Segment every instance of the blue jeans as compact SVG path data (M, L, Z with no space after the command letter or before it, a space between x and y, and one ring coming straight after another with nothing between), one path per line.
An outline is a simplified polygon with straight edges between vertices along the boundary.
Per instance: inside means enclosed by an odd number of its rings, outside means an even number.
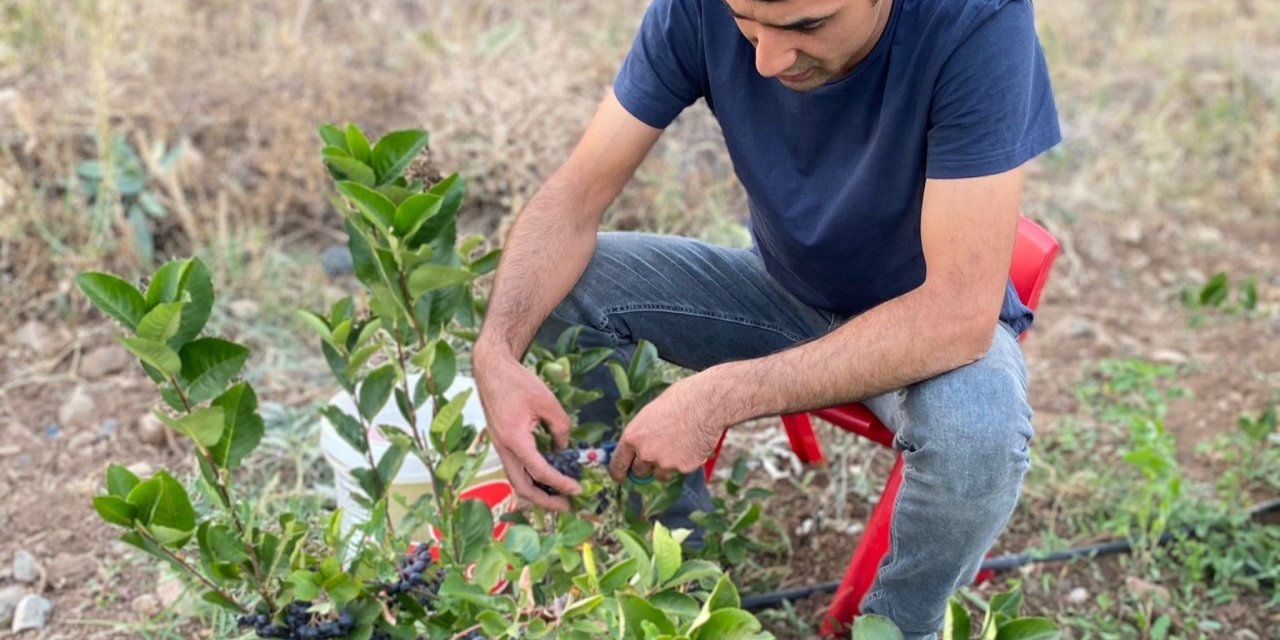
M891 526L891 546L862 605L862 612L882 614L895 621L908 639L931 638L941 628L949 595L974 578L984 554L994 543L1014 509L1030 458L1031 410L1027 402L1026 370L1016 337L1008 326L999 322L990 351L977 362L865 402L895 434L895 447L904 454L904 475ZM770 278L757 254L747 249L729 249L686 238L636 233L602 233L585 274L540 329L537 339L547 344L569 326L583 326L579 341L585 347L615 347L619 360L628 362L640 338L654 343L662 359L697 371L723 362L766 356L834 330L844 318L803 304ZM701 472L686 476L683 497L662 519L666 525L688 527L687 513L710 508L709 495ZM604 366L587 382L607 395L584 408L579 420L614 423L616 390Z

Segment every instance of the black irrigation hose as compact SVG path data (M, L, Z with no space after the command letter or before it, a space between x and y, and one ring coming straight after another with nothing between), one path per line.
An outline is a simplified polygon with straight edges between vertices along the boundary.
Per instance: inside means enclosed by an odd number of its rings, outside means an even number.
M1005 573L1026 565L1062 561L1083 557L1094 557L1132 551L1130 541L1121 539L1108 541L1042 554L1025 553L1005 555L987 559L981 565L981 569L989 569L997 573ZM834 593L842 581L837 580L808 586L743 597L741 601L741 609L754 610L772 607L786 601L800 600L812 595ZM1249 511L1250 519L1255 520L1274 512L1280 512L1280 498L1257 505ZM1167 545L1178 537L1172 532L1166 532L1161 537L1157 545ZM1179 530L1182 535L1194 535L1194 527L1188 526Z

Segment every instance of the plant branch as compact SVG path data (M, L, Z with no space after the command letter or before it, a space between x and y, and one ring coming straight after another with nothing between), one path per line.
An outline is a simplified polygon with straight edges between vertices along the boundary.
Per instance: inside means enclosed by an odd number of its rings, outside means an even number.
M223 590L184 560L159 543L145 528L139 526L134 529L145 539L150 542L172 561L177 564L204 583L209 589L236 606L241 613L248 613L248 609L229 594Z

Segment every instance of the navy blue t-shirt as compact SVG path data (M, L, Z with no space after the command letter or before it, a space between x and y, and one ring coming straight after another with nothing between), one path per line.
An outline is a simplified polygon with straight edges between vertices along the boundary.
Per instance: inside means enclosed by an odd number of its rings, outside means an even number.
M655 128L666 128L682 110L702 97L718 119L737 175L749 197L751 235L769 273L792 294L812 306L850 317L922 285L926 267L919 236L925 178L961 178L995 174L1017 167L1060 141L1058 121L1043 52L1036 37L1031 0L894 0L885 30L869 55L848 74L810 92L796 92L756 72L754 48L740 32L723 0L655 0L648 9L639 32L613 87L619 101L636 118ZM1030 325L1031 313L1019 300L1010 282L1000 317L1020 332Z

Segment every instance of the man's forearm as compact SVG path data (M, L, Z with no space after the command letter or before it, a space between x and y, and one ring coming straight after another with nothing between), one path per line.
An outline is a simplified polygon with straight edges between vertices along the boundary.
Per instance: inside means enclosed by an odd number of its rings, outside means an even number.
M995 320L978 317L957 317L947 299L933 296L924 287L884 303L853 319L823 337L762 358L727 363L707 370L705 397L718 398L724 427L756 417L789 413L863 400L940 374L980 359L990 345Z
M481 334L476 347L477 355L492 354L521 358L541 324L582 275L594 250L599 217L604 205L585 195L585 191L560 172L548 180L518 216L505 244Z

